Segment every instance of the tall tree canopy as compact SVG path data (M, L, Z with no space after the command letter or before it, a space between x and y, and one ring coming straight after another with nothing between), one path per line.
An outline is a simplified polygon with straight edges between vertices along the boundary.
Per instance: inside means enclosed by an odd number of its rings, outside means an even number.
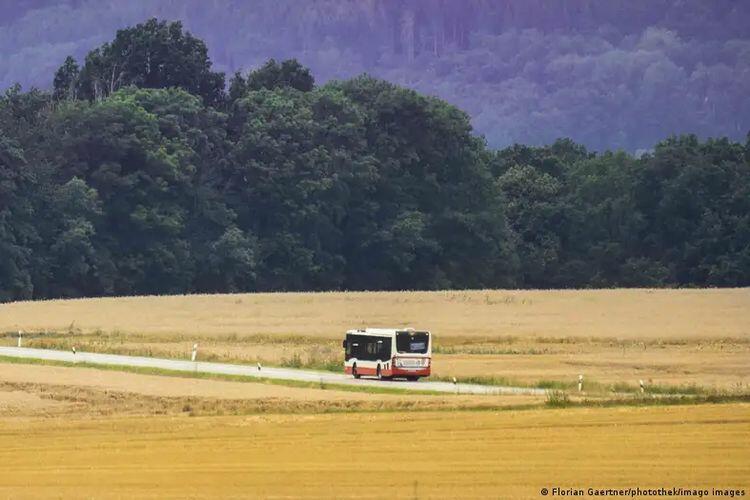
M81 70L68 58L55 76L54 94L11 87L0 98L0 301L34 298L260 290L417 289L500 287L735 286L750 284L750 135L744 145L727 139L700 140L693 135L673 136L657 144L651 153L635 156L622 151L595 153L565 138L543 147L517 145L494 151L474 134L467 114L439 99L369 76L315 86L310 72L295 61L270 62L251 73L234 77L227 96L220 85L207 94L195 75L176 75L167 65L175 39L195 48L206 65L205 47L174 25L155 21L126 30L97 52L101 60L127 62L122 83L98 95L86 95L93 78L89 59ZM148 47L153 70L139 73L124 41L132 39L137 47ZM221 73L204 81L224 81Z
M71 84L71 79L75 74L79 96L91 99L101 99L126 86L133 85L143 88L159 88L180 87L195 95L201 96L206 104L215 105L221 101L225 82L223 74L211 71L211 62L204 42L183 31L181 22L168 22L151 19L146 22L117 32L115 39L88 53L80 73L76 75L73 67L74 61L69 58L57 72L55 80L55 93L64 92Z

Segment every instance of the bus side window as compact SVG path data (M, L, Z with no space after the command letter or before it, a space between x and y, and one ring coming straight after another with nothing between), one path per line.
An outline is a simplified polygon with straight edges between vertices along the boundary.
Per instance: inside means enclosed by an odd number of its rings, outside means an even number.
M391 347L392 343L390 338L382 340L384 341L378 345L379 349L378 350L380 360L389 360L391 357Z
M361 352L361 348L360 347L361 343L361 339L356 335L347 335L347 359L354 357L358 358Z
M375 361L378 357L378 344L376 339L369 339L367 345L367 353L368 355L366 359L371 361Z
M378 340L377 347L377 359L385 360L390 358L390 343L388 339Z

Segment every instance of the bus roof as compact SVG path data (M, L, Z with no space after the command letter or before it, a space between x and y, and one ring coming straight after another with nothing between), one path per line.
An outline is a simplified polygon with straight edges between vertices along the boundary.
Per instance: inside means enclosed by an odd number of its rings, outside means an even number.
M366 328L362 329L355 329L349 330L345 333L350 334L370 335L374 336L391 336L398 332L405 332L409 331L414 332L418 332L413 328ZM419 333L425 333L429 334L429 331L419 331Z

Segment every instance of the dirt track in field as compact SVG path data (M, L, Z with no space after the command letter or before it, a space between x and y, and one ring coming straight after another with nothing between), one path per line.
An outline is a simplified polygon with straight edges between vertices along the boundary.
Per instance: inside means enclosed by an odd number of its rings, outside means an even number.
M398 413L194 418L176 417L68 420L0 419L0 496L16 498L46 496L63 497L212 498L220 496L284 498L540 498L541 487L642 487L750 488L750 404L729 404L679 407L521 411L512 412Z

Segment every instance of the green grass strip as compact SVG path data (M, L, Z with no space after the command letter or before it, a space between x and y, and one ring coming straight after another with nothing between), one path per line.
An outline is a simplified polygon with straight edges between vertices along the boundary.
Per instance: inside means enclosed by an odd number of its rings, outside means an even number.
M324 390L335 390L375 394L449 396L454 394L431 391L415 391L397 388L362 386L351 386L340 384L320 383L246 376L189 372L146 367L138 367L80 362L75 363L63 361L0 356L0 363L34 365L89 368L148 375L267 384L291 387ZM574 400L569 398L567 394L554 389L548 394L546 402L537 404L511 405L468 405L459 411L496 411L569 408L599 408L645 406L665 406L738 403L750 403L750 394L742 393L738 394L728 393L668 395L658 394L638 394L628 397L621 397ZM419 407L401 408L395 407L381 409L385 411L419 411ZM352 409L333 409L328 411L342 412L355 411L382 411L369 409L362 410ZM458 410L454 408L427 408L423 411Z
M0 356L0 362L12 364L37 365L87 368L134 373L139 374L201 379L256 383L302 388L325 390L334 390L375 394L389 394L404 395L408 394L423 395L442 395L449 396L453 393L424 390L414 390L390 387L360 386L322 382L311 382L263 377L254 377L239 375L217 374L201 372L193 372L146 367L78 362L73 362L4 356Z

